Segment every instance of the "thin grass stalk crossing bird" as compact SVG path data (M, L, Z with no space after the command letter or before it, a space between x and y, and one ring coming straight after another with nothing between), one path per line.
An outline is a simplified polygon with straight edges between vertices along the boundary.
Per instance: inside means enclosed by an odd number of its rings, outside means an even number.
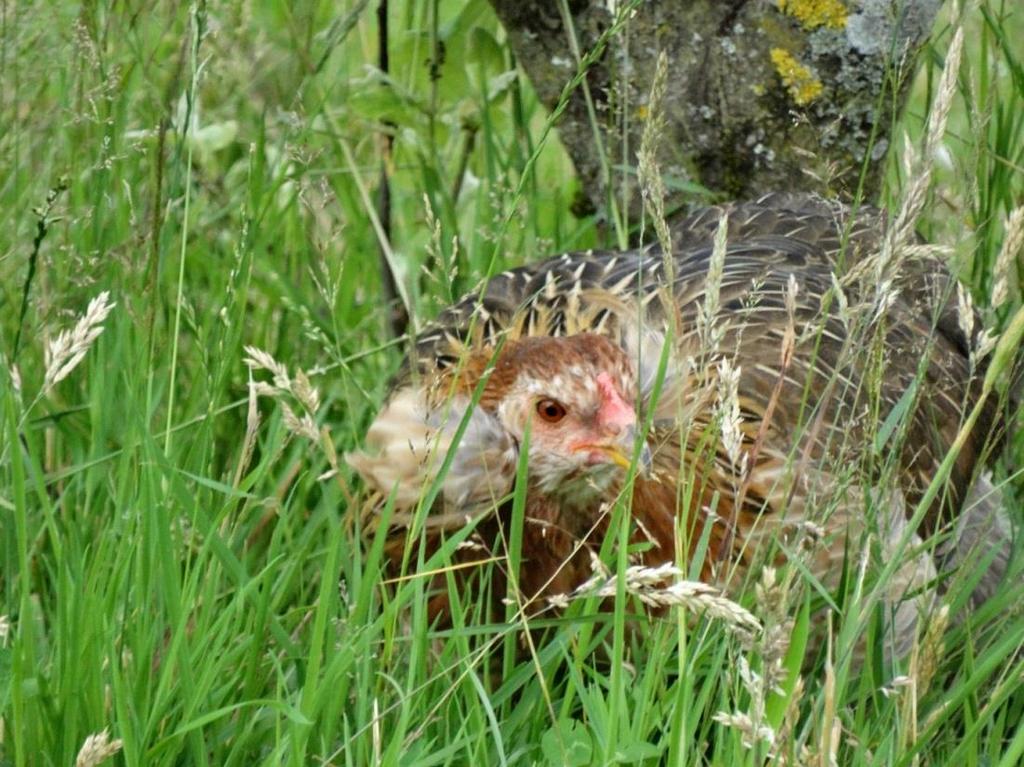
M964 322L949 271L929 248L914 242L887 249L883 214L806 196L776 194L751 202L706 208L673 226L671 254L653 246L632 251L571 253L505 272L442 313L419 337L383 408L368 430L365 451L347 456L372 491L370 514L392 502L388 551L394 564L410 558L410 525L422 519L422 538L432 548L468 524L476 525L472 540L457 550L463 563L504 558L517 468L524 449L527 472L518 593L538 613L591 578L617 502L625 502L631 525L631 558L652 567L672 562L689 571L697 559L701 578L737 594L752 566L803 557L811 577L834 589L852 546L874 541L876 556L907 558L892 586L895 630L913 635L914 616L943 586L943 574L970 556L985 560L987 571L973 590L976 601L988 595L1005 570L1010 537L979 477L999 438L996 406L989 402L916 530L906 527L980 393L977 322ZM448 607L445 579L439 576L430 610L443 616ZM429 509L418 508L435 484L437 495ZM490 591L503 598L510 584L498 582Z

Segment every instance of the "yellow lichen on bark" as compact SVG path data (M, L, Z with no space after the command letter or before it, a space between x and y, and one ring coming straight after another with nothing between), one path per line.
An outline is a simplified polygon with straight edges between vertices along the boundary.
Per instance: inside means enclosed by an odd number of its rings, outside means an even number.
M773 48L770 52L770 56L776 71L794 102L802 106L808 104L820 95L824 89L822 82L816 77L809 68L802 64L789 52L781 48Z
M825 27L831 29L842 29L846 24L848 15L847 8L840 0L778 0L778 7L781 12L793 17L806 29L811 30L820 27Z

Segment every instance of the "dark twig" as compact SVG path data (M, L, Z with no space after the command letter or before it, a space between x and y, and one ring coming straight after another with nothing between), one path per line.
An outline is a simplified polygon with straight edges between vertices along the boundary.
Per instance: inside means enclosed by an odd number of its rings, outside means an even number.
M17 328L13 346L12 358L17 359L22 333L27 312L29 296L36 272L39 254L42 243L48 233L50 224L57 220L50 217L51 212L57 199L68 187L68 181L66 177L61 177L55 186L50 189L43 205L33 211L37 214L36 232L28 262L28 268L22 290L22 297Z
M160 240L164 222L164 186L167 134L170 127L170 116L174 110L175 97L179 90L188 50L188 39L187 35L182 38L179 48L176 65L163 94L163 112L157 131L157 139L154 158L154 174L150 215L149 251L149 262L146 268L146 289L150 297L148 310L147 323L150 349L154 349L156 313L160 302L157 300L158 292L160 253L161 253Z
M381 169L378 189L377 210L379 219L385 239L390 242L392 233L391 218L391 196L389 170L391 166L395 124L385 119L381 142ZM379 250L379 260L385 302L390 309L389 323L393 338L404 335L408 326L409 318L404 304L400 301L394 274L391 270L382 244ZM380 71L384 74L385 88L389 71L388 26L388 0L380 0L377 10L379 56L378 60Z

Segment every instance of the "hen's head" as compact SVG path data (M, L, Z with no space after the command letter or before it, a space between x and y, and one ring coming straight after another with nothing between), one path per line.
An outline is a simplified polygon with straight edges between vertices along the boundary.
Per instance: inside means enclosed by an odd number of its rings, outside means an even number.
M528 338L509 344L501 353L481 398L481 406L492 413L507 433L520 445L528 438L530 478L534 485L546 492L585 493L585 484L604 485L616 470L629 468L636 439L637 415L634 402L636 383L633 367L621 348L602 336L584 334L563 338L541 337Z
M464 419L467 424L443 482L443 495L448 504L461 507L499 498L511 490L521 445L529 444L528 465L530 485L545 494L562 496L578 504L600 495L630 466L638 427L635 400L637 387L634 369L624 350L606 338L589 333L566 337L530 337L506 342L488 373L494 350L482 350L472 354L458 373L441 376L428 387L412 385L398 391L370 428L366 445L378 455L351 455L348 460L374 487L387 494L397 487L396 502L401 505L413 504L438 473ZM467 416L474 392L482 376L488 376L478 403ZM640 455L640 469L650 462L646 445Z

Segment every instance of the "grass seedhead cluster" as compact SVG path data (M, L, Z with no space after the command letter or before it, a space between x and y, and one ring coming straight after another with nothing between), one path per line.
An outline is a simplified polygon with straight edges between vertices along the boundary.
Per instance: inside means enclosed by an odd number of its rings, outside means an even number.
M721 621L744 641L750 641L762 628L755 616L735 602L722 596L719 590L702 582L685 580L683 571L669 563L657 567L631 566L627 567L624 574L624 591L649 608L680 607L699 615L704 614ZM615 597L618 587L616 575L598 574L582 584L570 594L551 597L551 603L557 606L568 606L572 600L594 597Z
M104 291L90 302L86 311L72 329L60 331L57 336L46 343L44 361L45 374L41 393L46 394L58 383L66 378L79 364L103 330L103 323L114 307L108 291Z
M123 742L119 739L111 739L108 730L103 730L87 737L77 755L75 762L75 767L97 767L122 750Z
M1020 287L1024 274L1019 266L1024 248L1024 205L1014 209L1007 218L1003 243L996 259L993 271L993 284L990 300L990 310L997 313L1011 297L1012 289L1017 293L1012 297L1019 302L1020 296Z
M320 394L310 382L308 375L299 368L293 377L289 374L286 366L276 361L270 354L254 347L246 347L245 364L252 370L264 370L271 373L273 383L255 382L250 383L250 395L265 396L278 401L282 409L284 425L291 434L303 437L315 443L319 440L320 434L315 419L320 409Z

